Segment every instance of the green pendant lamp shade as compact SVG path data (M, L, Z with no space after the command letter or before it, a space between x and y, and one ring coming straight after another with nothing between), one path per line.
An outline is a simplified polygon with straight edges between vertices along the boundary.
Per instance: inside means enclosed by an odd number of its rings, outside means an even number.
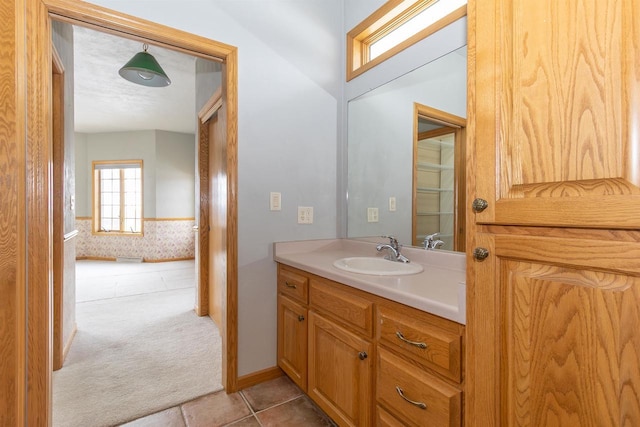
M127 80L144 86L153 87L164 87L170 85L171 81L154 57L147 52L148 44L143 44L143 52L138 53L122 67L119 71L120 76Z

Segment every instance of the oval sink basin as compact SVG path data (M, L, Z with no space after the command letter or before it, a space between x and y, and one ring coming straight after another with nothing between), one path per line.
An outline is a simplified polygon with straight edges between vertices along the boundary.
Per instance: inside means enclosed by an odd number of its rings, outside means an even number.
M336 260L332 265L341 270L353 273L376 275L390 275L388 276L417 274L424 270L421 264L396 262L377 257L349 257Z

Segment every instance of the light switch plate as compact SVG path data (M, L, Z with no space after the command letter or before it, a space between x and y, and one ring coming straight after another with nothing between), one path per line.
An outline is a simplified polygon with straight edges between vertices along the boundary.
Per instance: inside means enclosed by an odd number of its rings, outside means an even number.
M392 197L394 196L390 197L389 198L389 211L394 212L396 211L396 197Z
M372 222L378 222L379 218L379 214L378 209L377 207L371 207L367 208L367 221L371 223Z
M280 211L281 209L281 193L279 192L270 192L270 210L273 211Z
M313 222L313 207L310 207L298 206L298 224L312 224Z

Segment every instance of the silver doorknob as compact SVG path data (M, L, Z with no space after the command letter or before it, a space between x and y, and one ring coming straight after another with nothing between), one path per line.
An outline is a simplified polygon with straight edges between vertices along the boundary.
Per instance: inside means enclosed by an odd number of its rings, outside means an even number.
M478 247L474 249L473 254L473 258L478 261L481 261L485 259L489 256L489 252L486 248Z
M481 212L487 208L489 203L485 200L481 198L476 198L472 203L472 207L475 212Z

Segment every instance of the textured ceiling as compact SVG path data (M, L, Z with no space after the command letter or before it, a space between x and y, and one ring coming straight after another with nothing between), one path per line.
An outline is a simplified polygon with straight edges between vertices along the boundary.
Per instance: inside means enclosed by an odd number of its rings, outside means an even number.
M80 27L74 26L74 94L75 128L77 132L91 133L157 129L177 132L194 133L196 121L195 100L195 57L153 46L149 47L148 52L154 56L171 80L171 86L159 88L147 87L132 83L119 76L118 71L133 55L142 50L142 43Z

